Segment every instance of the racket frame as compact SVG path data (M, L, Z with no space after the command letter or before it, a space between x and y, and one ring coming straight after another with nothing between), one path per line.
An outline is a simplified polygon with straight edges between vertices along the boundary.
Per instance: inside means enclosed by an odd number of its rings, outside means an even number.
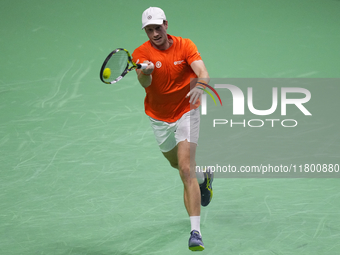
M127 50L123 48L117 48L108 55L103 63L103 64L100 71L100 78L102 82L108 84L112 84L116 83L122 79L126 74L135 69L144 69L148 66L145 64L137 64L132 61L132 58L128 50ZM113 55L120 51L125 51L125 52L127 55L127 64L125 68L125 69L120 76L119 76L114 80L110 82L104 80L103 73L105 69L107 64ZM130 63L133 66L129 67Z

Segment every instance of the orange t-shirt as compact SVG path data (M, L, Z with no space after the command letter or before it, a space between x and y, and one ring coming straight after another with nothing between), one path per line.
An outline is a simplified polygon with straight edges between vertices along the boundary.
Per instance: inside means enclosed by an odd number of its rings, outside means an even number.
M145 111L147 115L155 119L167 122L175 122L185 113L199 106L199 99L194 106L189 104L189 98L185 98L190 89L190 78L198 78L190 66L193 61L201 60L201 56L197 49L196 45L189 39L178 37L168 35L169 39L173 39L173 44L166 50L160 50L156 49L152 46L150 41L145 42L133 52L132 56L135 63L141 63L147 60L152 62L155 66L155 68L152 74L152 84L146 88L146 95L144 103L145 107Z

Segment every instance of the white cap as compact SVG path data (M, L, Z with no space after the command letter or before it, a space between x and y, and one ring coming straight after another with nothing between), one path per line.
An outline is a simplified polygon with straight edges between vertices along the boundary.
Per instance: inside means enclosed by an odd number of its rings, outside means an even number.
M163 10L157 7L150 7L143 12L142 17L142 29L143 29L148 25L159 25L163 24L163 21L167 19Z

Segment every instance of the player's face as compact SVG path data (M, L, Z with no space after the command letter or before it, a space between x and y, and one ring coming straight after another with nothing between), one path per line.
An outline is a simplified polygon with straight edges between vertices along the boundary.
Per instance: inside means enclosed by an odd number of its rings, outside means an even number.
M146 31L148 37L153 45L157 48L162 50L167 48L169 47L168 43L169 44L167 36L167 32L168 24L166 20L162 25L149 25L145 27L145 31Z

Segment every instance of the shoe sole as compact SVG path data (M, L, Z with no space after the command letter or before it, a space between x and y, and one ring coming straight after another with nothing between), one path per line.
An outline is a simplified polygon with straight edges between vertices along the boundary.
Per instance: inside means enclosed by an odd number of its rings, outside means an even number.
M205 248L201 245L197 246L190 247L188 248L192 251L203 251L204 249Z

